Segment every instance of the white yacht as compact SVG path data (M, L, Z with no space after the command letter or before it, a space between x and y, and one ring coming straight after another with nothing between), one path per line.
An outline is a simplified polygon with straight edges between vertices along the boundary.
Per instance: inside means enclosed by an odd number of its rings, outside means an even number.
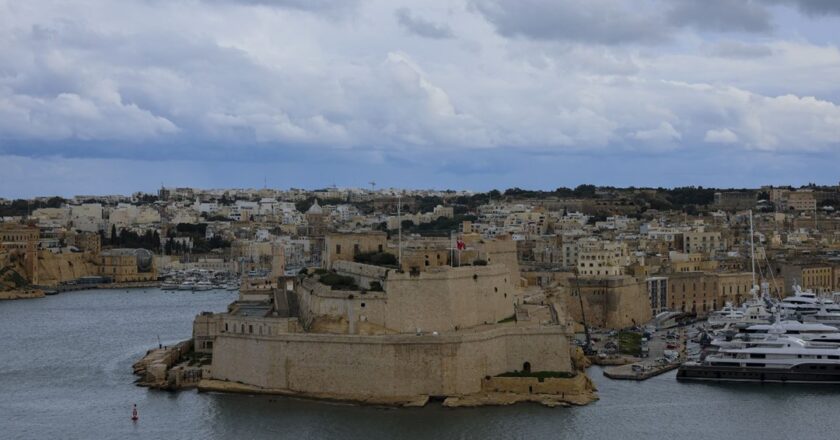
M817 383L840 384L840 346L809 342L791 335L785 335L781 327L774 327L765 338L744 343L733 347L721 347L717 353L710 354L701 362L686 362L680 366L677 375L677 380L802 383Z
M712 312L708 315L707 322L710 325L714 327L722 327L728 324L742 321L745 315L744 311L735 307L728 301L721 310Z
M820 308L820 301L814 293L806 290L802 290L801 286L794 284L794 295L783 298L778 305L781 312L787 316L805 315L814 314L818 312Z
M785 320L770 324L765 324L753 325L730 337L718 337L711 342L710 347L718 349L742 346L747 343L759 341L766 339L774 330L784 332L785 335L796 337L808 342L816 342L840 346L840 331L837 327L816 323L804 323L797 321Z
M737 308L733 307L731 303L726 303L723 309L713 312L708 316L707 321L708 325L713 328L718 328L726 326L743 327L756 324L769 324L772 320L773 315L768 309L763 299L759 298L755 290L753 292L753 298L745 302L741 307Z
M826 307L821 307L819 311L813 314L803 316L803 320L806 322L818 323L823 324L830 326L840 326L840 312L833 311L829 311Z
M179 285L178 290L194 290L195 288L195 281L193 280L186 280Z

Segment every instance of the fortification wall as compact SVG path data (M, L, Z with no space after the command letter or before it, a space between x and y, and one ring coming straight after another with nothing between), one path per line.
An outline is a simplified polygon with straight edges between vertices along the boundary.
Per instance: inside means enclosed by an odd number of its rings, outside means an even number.
M521 369L526 361L533 371L572 371L567 336L561 327L522 328L511 326L501 326L487 331L435 336L429 335L356 336L317 334L285 334L259 337L251 335L223 334L216 338L211 378L242 383L269 389L287 390L301 394L324 395L353 400L373 396L381 398L423 395L448 396L481 392L482 378Z
M624 328L642 324L652 319L652 312L650 303L644 283L635 283L610 292L609 297L607 311L606 327L611 328Z
M414 333L419 329L425 332L444 332L495 323L512 315L515 298L515 285L508 269L502 265L491 265L454 268L433 268L415 275L393 271L387 272L383 285L385 292L338 291L320 284L313 279L306 279L297 289L301 305L301 316L304 322L309 322L320 316L339 318L344 317L350 323L350 332L355 333L355 322L365 322L400 333ZM341 263L341 274L349 275L353 273L355 263Z
M70 253L54 254L50 252L40 252L38 259L38 284L47 286L54 285L64 282L78 279L85 276L99 275L98 266L91 261L91 256L86 253Z
M626 280L598 283L588 286L583 286L580 290L586 321L591 326L609 328L623 328L641 324L652 319L652 313L644 282ZM581 301L573 292L575 288L571 287L561 294L566 298L565 307L571 319L577 322L582 322Z

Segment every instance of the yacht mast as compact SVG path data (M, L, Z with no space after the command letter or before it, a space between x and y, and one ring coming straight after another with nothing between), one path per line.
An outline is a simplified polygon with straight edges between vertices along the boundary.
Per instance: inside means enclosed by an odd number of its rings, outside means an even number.
M755 267L755 257L754 238L753 221L752 210L749 211L750 233L751 260L753 288L757 286L756 280Z

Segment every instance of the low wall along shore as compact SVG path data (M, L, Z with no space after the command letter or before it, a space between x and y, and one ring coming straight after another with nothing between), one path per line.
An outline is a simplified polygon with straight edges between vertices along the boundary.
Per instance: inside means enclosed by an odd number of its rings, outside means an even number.
M372 395L382 399L405 398L422 395L441 396L465 395L482 392L482 378L527 368L539 371L572 372L568 340L561 327L519 328L511 326L484 331L442 335L398 335L376 336L309 334L286 334L270 336L223 334L216 337L211 378L224 381L239 382L256 387L344 400L369 400Z

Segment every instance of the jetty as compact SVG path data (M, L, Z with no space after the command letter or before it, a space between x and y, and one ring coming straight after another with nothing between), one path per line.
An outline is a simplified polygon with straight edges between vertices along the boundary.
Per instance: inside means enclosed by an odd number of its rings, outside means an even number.
M608 367L603 370L603 375L611 379L620 380L631 380L642 381L675 369L679 367L680 362L670 362L672 363L658 364L636 363L618 366Z

